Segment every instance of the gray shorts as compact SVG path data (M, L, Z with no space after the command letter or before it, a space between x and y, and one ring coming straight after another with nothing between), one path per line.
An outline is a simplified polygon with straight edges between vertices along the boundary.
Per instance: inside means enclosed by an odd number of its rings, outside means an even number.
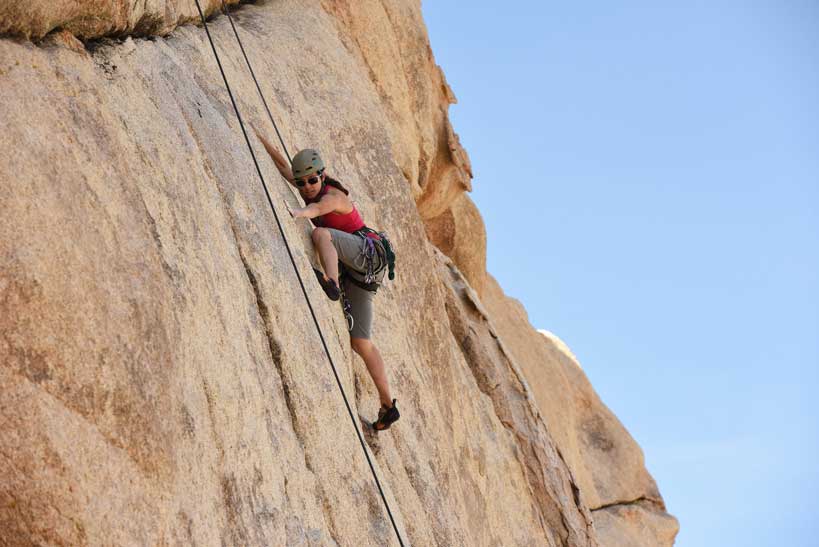
M350 338L370 339L371 335L374 293L358 286L345 277L342 288L350 304L353 321L353 326L350 332ZM338 254L339 259L348 269L362 274L366 272L365 240L363 236L348 233L334 229L326 228L331 234L332 242ZM381 269L377 276L376 282L380 283L383 279L386 269L382 267L380 256L376 252L374 268Z

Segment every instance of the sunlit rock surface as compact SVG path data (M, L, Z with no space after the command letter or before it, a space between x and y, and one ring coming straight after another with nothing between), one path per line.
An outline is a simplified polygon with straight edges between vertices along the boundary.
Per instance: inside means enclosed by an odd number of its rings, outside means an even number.
M0 211L0 545L397 545L243 138L205 35L192 2L36 1L0 5ZM239 6L233 15L267 99L290 148L319 147L332 174L347 185L369 225L389 231L398 251L398 277L377 295L374 337L385 359L403 418L387 433L374 434L367 425L377 414L377 396L362 362L350 352L343 314L308 278L313 254L307 223L286 218L284 203L298 204L254 137L252 142L316 313L406 545L670 545L677 528L643 463L641 450L599 399L569 354L532 329L520 304L509 300L485 270L485 233L480 214L469 199L471 167L446 114L454 97L432 56L418 1L311 2L282 0ZM225 16L209 1L210 27L244 119L274 136Z

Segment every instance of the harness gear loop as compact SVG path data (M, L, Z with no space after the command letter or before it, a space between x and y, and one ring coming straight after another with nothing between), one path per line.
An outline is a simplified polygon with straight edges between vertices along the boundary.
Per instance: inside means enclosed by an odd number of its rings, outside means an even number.
M341 266L339 272L339 288L341 295L341 302L346 321L347 321L348 331L352 331L355 324L355 320L352 314L352 306L346 294L344 287L344 271Z
M382 263L388 267L388 280L394 280L395 276L395 261L396 257L389 239L385 231L377 231L371 228L365 226L353 233L360 235L368 239L372 239L380 243L383 251L382 259Z

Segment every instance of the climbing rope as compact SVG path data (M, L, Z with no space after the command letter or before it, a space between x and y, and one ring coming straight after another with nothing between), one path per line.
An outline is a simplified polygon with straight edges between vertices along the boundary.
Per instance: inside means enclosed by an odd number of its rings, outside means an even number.
M237 104L223 68L199 0L194 0L196 4L201 20L235 112L257 173L261 182L268 202L285 245L289 257L328 360L345 404L347 411L357 435L359 442L400 545L404 546L401 536L360 430L357 425L351 406L347 397L318 321L278 215L252 146ZM261 90L231 17L222 0L223 9L227 15L246 62L263 102L268 115L276 130L283 147L284 142L274 121Z
M275 130L287 158L288 162L292 164L292 159L285 144L284 140L272 115L254 72L236 28L229 10L223 0L222 5L223 11L227 16L232 29L256 87L267 114Z

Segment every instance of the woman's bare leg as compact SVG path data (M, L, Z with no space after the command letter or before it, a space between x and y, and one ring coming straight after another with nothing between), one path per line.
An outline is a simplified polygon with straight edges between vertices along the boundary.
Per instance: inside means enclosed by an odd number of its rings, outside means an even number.
M376 346L369 339L357 338L351 338L351 344L352 348L363 360L369 372L378 391L381 404L387 407L392 407L392 401L384 362Z
M324 228L315 228L312 233L312 240L317 250L326 277L333 280L338 287L339 282L338 259L338 254L332 242L331 232Z

